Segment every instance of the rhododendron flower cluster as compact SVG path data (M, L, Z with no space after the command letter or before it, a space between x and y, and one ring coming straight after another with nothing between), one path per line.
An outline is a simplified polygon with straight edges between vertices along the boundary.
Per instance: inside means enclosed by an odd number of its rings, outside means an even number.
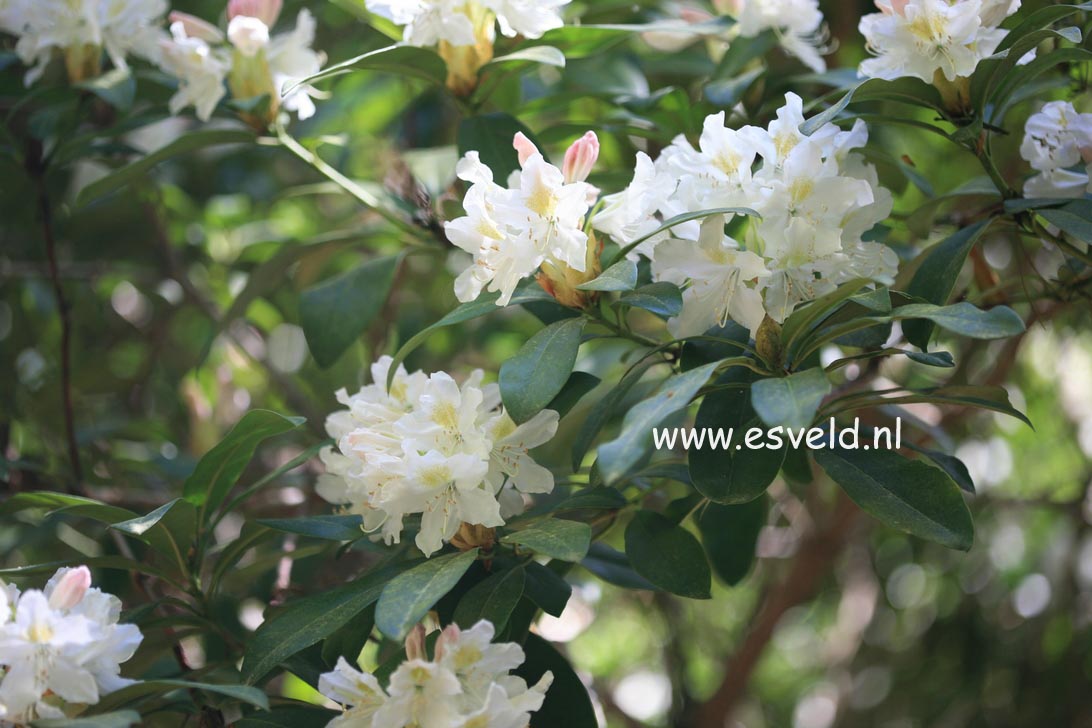
M263 121L273 120L279 108L295 113L303 120L315 113L313 98L318 92L308 85L299 85L282 97L289 88L319 71L325 56L312 49L316 23L309 10L301 9L293 31L277 35L271 33L281 10L280 0L232 0L228 5L229 22L226 33L212 24L188 14L177 12L171 14L170 38L161 41L161 64L163 69L179 79L179 90L170 101L170 111L177 113L187 106L193 106L199 119L208 120L216 107L226 94L225 82L235 100L246 100L268 95L270 108Z
M18 37L15 50L23 63L30 67L25 76L25 83L29 86L40 77L55 54L63 54L70 81L76 82L99 75L104 50L115 68L127 68L126 58L130 53L153 61L157 56L157 28L167 10L167 0L3 0L0 4L0 29Z
M661 219L725 207L754 209L762 218L749 220L737 240L724 234L724 214L682 224L645 242L635 250L652 259L653 278L684 286L682 314L668 323L676 336L696 335L731 318L755 332L765 315L782 322L798 303L827 293L845 281L860 277L890 283L898 261L889 248L862 237L892 211L892 195L879 185L875 168L851 150L865 145L868 128L859 120L849 132L827 123L807 137L799 129L804 120L801 98L791 93L768 127L726 128L724 112L706 118L697 149L681 135L654 161L639 153L633 182L625 191L607 197L592 224L624 245L655 232Z
M0 584L0 704L6 712L0 712L0 726L26 725L35 720L66 717L67 707L98 703L99 697L132 683L119 676L120 664L131 658L143 638L136 625L118 624L122 604L117 598L92 587L90 570L83 566L76 568L62 568L49 580L44 589L21 592L13 585Z
M374 675L358 671L343 657L339 658L335 670L320 676L319 688L322 693L345 707L345 712L327 724L332 728L526 728L532 713L539 709L552 682L552 673L546 672L536 685L529 687L523 679L509 674L526 660L523 650L517 643L492 643L495 629L492 623L482 620L466 631L453 624L443 629L436 642L433 659L429 659L424 646L425 630L418 626L406 641L407 658L391 675L388 686L385 690Z
M399 366L389 390L385 387L392 360L385 356L372 366L373 383L351 396L341 389L337 399L348 408L330 415L325 426L338 445L321 453L327 472L317 485L319 494L330 502L345 505L348 512L363 515L365 531L380 530L387 543L399 541L406 515L422 515L416 544L427 556L441 548L464 523L489 527L504 525L504 519L523 511L523 493L548 493L554 488L553 474L533 460L527 451L550 440L558 429L558 412L544 410L517 426L501 406L499 390L496 384L482 385L483 372L477 370L461 385L444 372L429 375L419 372L408 374Z
M469 151L456 168L458 177L471 184L462 203L467 215L445 224L446 235L452 243L473 256L473 261L456 279L455 292L460 301L472 301L485 289L502 293L497 302L500 307L508 303L521 279L533 275L542 266L586 272L588 265L588 235L583 231L585 216L598 195L598 190L585 182L598 155L598 142L593 134L586 135L566 153L564 169L559 169L546 161L534 144L522 134L517 134L514 143L519 154L520 168L509 177L506 188L494 182L492 171L481 162L477 152Z
M875 0L880 12L865 16L860 20L859 29L875 57L861 62L860 73L865 76L890 80L907 76L916 77L930 84L940 77L950 82L971 76L980 60L993 54L1007 33L997 25L1019 8L1021 0Z
M1092 114L1078 113L1070 102L1054 101L1046 104L1028 119L1020 153L1038 173L1025 182L1024 192L1027 197L1082 197L1086 191L1092 192Z

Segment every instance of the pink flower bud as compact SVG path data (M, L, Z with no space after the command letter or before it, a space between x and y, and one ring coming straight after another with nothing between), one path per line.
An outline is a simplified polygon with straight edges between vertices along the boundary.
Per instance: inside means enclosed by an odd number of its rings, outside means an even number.
M1079 149L1082 159L1086 164L1092 165L1092 146L1086 146Z
M172 11L168 16L170 25L181 24L186 37L199 39L211 43L219 43L223 41L224 35L216 26L198 17L179 11Z
M457 624L452 623L443 629L435 645L435 656L436 660L442 659L446 650L453 644L458 642L461 635L461 631Z
M532 141L521 132L517 132L513 141L513 147L518 151L519 162L521 166L532 156L539 153L539 151Z
M63 610L69 610L81 602L91 584L91 573L85 565L66 570L54 586L48 600L49 606L54 609Z
M586 180L595 164L599 155L600 146L596 133L589 131L582 137L572 144L566 152L564 159L562 172L566 183L581 182Z
M406 655L408 660L427 660L427 656L425 646L426 633L423 625L417 624L410 632L407 636L405 642Z
M905 16L905 9L909 2L909 0L889 0L890 12L901 16ZM878 7L880 7L881 11L887 12L887 9L881 4L877 3Z
M229 0L227 8L227 14L229 21L237 16L243 16L256 18L262 21L267 27L272 28L276 22L282 9L283 0Z

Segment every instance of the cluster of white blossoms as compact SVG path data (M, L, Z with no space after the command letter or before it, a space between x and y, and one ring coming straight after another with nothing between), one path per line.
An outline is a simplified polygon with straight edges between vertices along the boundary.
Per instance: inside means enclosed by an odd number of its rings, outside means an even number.
M366 9L404 28L404 43L424 47L437 45L442 42L458 47L475 45L485 37L491 42L495 35L494 22L499 25L502 33L509 38L519 35L529 38L540 38L546 31L563 26L561 8L569 4L570 0L366 0Z
M1025 182L1024 194L1030 198L1081 197L1092 190L1092 114L1078 113L1070 102L1054 101L1045 104L1041 110L1030 117L1025 126L1025 133L1021 146L1021 155L1038 173ZM1079 171L1071 168L1079 166Z
M681 135L655 161L639 152L633 182L623 191L605 198L602 210L593 218L593 226L624 246L654 232L664 220L681 214L728 207L745 207L757 211L762 219L746 221L738 240L725 235L726 215L715 215L678 225L645 241L635 250L652 260L653 279L684 286L682 313L667 323L674 336L698 335L731 319L755 332L766 315L781 323L798 303L821 296L848 280L859 277L890 284L897 269L897 256L884 245L863 240L864 235L892 212L892 194L879 185L876 170L853 150L867 143L867 126L860 120L848 132L828 123L807 137L798 129L804 121L801 98L789 92L786 102L766 129L758 127L726 128L724 112L708 117L696 149Z
M154 61L157 56L157 28L167 10L167 0L0 0L0 29L18 37L15 51L23 63L30 67L25 77L25 83L29 86L40 77L54 56L63 55L70 79L75 82L99 75L104 51L115 68L127 68L126 57L131 54Z
M293 31L277 35L270 33L281 12L282 0L230 0L227 7L228 26L226 33L214 25L188 14L176 12L170 14L170 37L160 40L161 67L179 80L179 89L169 102L173 114L192 104L200 120L208 120L217 105L226 94L225 81L235 99L244 100L269 95L272 115L279 107L294 112L302 119L312 116L316 110L312 99L318 92L308 85L298 86L282 98L282 93L290 86L318 72L325 59L324 55L312 49L316 24L310 11L301 9Z
M473 256L473 262L456 278L455 291L459 301L475 300L483 289L500 292L498 306L506 306L521 279L532 275L543 265L586 271L589 239L584 230L585 217L598 195L598 189L585 182L598 156L599 145L595 134L590 132L569 147L562 170L548 163L533 143L522 134L517 134L514 141L521 167L510 175L505 188L494 182L492 171L481 162L477 152L469 151L457 166L458 177L471 184L463 201L465 216L444 224L447 237L455 245Z
M351 396L343 389L336 396L348 408L330 415L325 428L337 445L320 453L327 472L321 478L316 489L323 498L363 517L365 531L380 531L387 543L399 541L406 515L422 514L415 543L427 557L452 538L463 523L493 528L504 524L504 519L523 511L523 493L549 493L554 487L553 473L533 461L528 451L550 440L557 431L558 413L546 409L518 427L502 408L497 384L482 385L482 371L476 371L461 386L445 373L408 373L399 366L389 390L385 387L392 360L385 356L371 367L373 382Z
M826 65L821 54L825 52L828 38L818 0L715 0L715 6L721 11L731 15L737 20L733 31L741 38L754 38L766 31L772 31L776 36L782 48L816 72L826 71Z
M91 575L87 567L59 569L42 590L19 591L14 585L0 584L0 707L0 726L24 726L35 720L66 717L66 707L98 703L99 697L132 683L119 676L120 664L130 659L143 638L136 625L118 624L121 607L119 599L91 586Z
M407 659L391 675L387 689L383 688L374 675L357 670L344 658L339 658L334 671L320 676L319 691L345 708L345 712L329 723L328 728L526 728L532 713L539 709L552 682L552 673L546 672L535 686L529 687L523 679L509 673L524 662L525 653L516 643L492 643L495 626L483 619L467 631L453 624L443 629L436 643L434 659L429 660L425 647L425 631L419 625L406 640Z
M875 57L862 62L859 71L864 76L890 80L910 76L932 84L940 73L949 83L973 74L978 62L992 54L1008 32L997 26L1020 7L1020 0L875 0L880 12L861 17L859 29Z

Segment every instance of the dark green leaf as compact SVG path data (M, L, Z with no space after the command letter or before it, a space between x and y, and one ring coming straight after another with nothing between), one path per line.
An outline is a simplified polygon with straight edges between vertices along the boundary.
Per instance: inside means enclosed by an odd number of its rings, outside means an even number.
M329 367L365 332L382 309L388 297L399 261L398 255L369 261L354 269L303 291L300 298L300 322L312 353L320 366Z
M597 376L581 371L573 371L563 388L545 408L556 411L562 418L586 395L602 382Z
M34 721L30 724L32 728L127 728L141 723L141 715L135 711L127 710L100 715L78 718L48 719Z
M710 363L689 371L670 377L656 392L653 396L632 408L625 416L621 431L615 439L600 446L598 450L598 465L604 483L611 486L640 461L653 445L653 429L669 416L686 408L717 367L717 363Z
M91 92L119 111L128 111L133 103L136 91L136 84L131 72L127 69L115 68L93 79L76 84L78 88Z
M608 268L597 277L576 287L581 290L596 291L630 291L635 287L637 280L637 265L633 260L623 259Z
M771 427L781 426L789 428L806 428L811 424L817 410L822 401L831 391L831 385L822 368L817 367L780 378L768 378L759 380L752 385L751 399L753 408L765 424Z
M590 545L592 533L588 524L570 520L547 518L535 522L523 529L507 534L501 538L501 543L521 545L537 554L564 561L577 562L585 556Z
M1071 202L1061 207L1037 210L1038 214L1048 222L1067 234L1084 243L1092 245L1092 201L1082 199Z
M974 245L993 221L989 218L960 230L928 250L906 289L907 293L932 304L943 305L947 303L966 259ZM923 350L927 349L934 325L926 321L908 321L903 327L908 341Z
M483 619L492 623L498 633L503 629L524 592L525 574L523 567L516 567L492 575L477 584L463 596L455 610L454 621L464 628L469 628Z
M657 587L649 581L634 571L626 555L600 542L592 543L588 555L581 561L581 565L593 574L602 580L620 587L630 589L657 591Z
M113 524L112 528L145 542L161 553L171 558L175 563L186 553L193 542L197 531L197 512L192 504L182 499L175 499L143 516Z
M138 514L123 508L106 504L86 497L43 491L27 491L13 494L0 504L0 516L25 510L43 508L55 512L61 512L90 518L105 523L113 523L137 518Z
M268 410L251 410L245 414L224 439L203 456L183 486L183 493L186 501L201 508L205 521L221 505L251 459L258 445L266 439L285 433L301 425L306 420L298 417L287 417Z
M754 561L758 535L766 522L767 512L767 500L761 497L748 503L739 505L725 505L710 503L699 509L696 520L707 556L714 572L728 585L736 585L748 574Z
M299 86L313 84L328 78L357 71L378 71L422 79L438 86L443 86L447 76L447 67L443 60L431 49L399 44L370 51L354 58L329 66L318 73L298 81L284 89L283 94L287 94Z
M701 544L690 532L658 513L643 510L635 513L625 532L625 544L626 554L637 573L660 588L685 597L699 599L710 599L711 577L710 568Z
M376 610L376 625L382 633L393 640L402 640L436 603L454 587L476 559L478 550L474 550L434 557L395 577L383 588Z
M323 515L284 519L258 519L256 523L275 530L303 535L313 538L336 541L350 541L362 538L365 534L362 527L363 523L362 517L358 515Z
M582 317L561 320L539 331L512 357L502 364L499 374L499 383L501 395L506 410L516 423L526 422L549 404L561 391L570 377L581 341L581 336L586 320Z
M682 295L680 289L674 284L666 282L656 282L641 287L633 291L623 294L613 305L623 305L648 311L662 318L670 318L678 315L682 308Z
M290 657L329 636L360 614L370 605L378 600L386 585L397 575L414 563L410 562L371 572L343 586L291 602L261 625L252 637L247 647L241 671L245 681L252 684Z
M542 707L531 715L530 728L597 728L599 724L591 700L583 683L565 658L547 641L535 634L529 634L523 645L526 660L514 673L525 680L529 686L535 686L547 671L553 674L553 682L546 695Z
M559 617L565 609L572 592L572 586L550 567L531 561L525 565L525 595L545 612L552 616Z
M974 537L971 516L957 486L945 472L919 461L907 459L889 450L835 450L817 450L815 459L831 478L862 508L889 526L948 547L965 551L971 548Z

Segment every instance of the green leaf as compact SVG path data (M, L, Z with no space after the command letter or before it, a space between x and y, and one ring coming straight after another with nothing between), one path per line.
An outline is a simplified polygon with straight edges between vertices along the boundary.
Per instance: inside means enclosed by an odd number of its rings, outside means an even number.
M447 67L442 58L430 49L406 45L397 44L368 52L340 63L334 64L311 76L298 81L283 90L282 96L289 94L296 88L305 85L310 85L328 78L358 71L381 71L424 80L438 86L444 86L447 76Z
M822 367L816 367L781 378L768 378L759 380L752 385L751 399L753 408L765 424L771 427L782 426L788 428L804 428L810 425L822 401L831 391L831 385Z
M395 577L416 562L407 562L371 572L343 586L290 602L259 627L247 645L241 672L245 681L253 684L290 657L331 635L378 600L386 585Z
M434 557L392 579L383 589L376 610L376 625L382 633L393 640L402 640L436 603L452 589L475 561L478 553L477 548L466 552Z
M562 319L539 331L512 357L502 364L498 379L502 400L506 410L515 422L522 423L530 419L549 404L561 391L572 373L586 320L582 317Z
M32 728L127 728L141 723L141 717L139 713L129 710L93 716L78 718L46 719L34 721L30 724Z
M694 427L696 432L720 428L726 437L728 428L732 429L732 443L726 443L728 447L714 447L709 443L688 453L689 470L694 486L701 494L718 503L746 503L760 497L776 477L786 456L787 445L777 449L734 448L733 444L742 443L748 430L762 424L752 405L750 389L741 387L711 392L705 396L698 410ZM716 380L716 384L753 381L758 376L751 372L735 369L726 373Z
M77 206L81 207L92 201L124 187L142 177L159 163L177 156L189 154L209 146L232 144L243 144L253 142L255 138L253 132L237 129L204 129L188 133L126 166L114 171L82 188L77 196Z
M555 506L553 510L560 512L580 510L619 510L625 507L628 503L625 497L616 489L604 487L591 487L580 490Z
M600 291L630 291L635 287L637 280L637 265L633 260L623 259L603 271L597 278L577 286L579 290Z
M600 378L584 371L573 371L563 388L545 408L558 412L559 416L563 417L586 395L596 388L601 382Z
M652 360L646 360L624 375L617 385L602 398L596 407L590 409L573 443L572 450L572 466L574 470L579 470L585 456L599 432L610 418L629 392L637 383L652 364Z
M130 71L127 69L115 68L93 79L77 83L76 87L92 93L116 109L123 112L130 109L134 101L136 90L136 83Z
M757 539L767 517L767 500L761 497L745 504L729 505L710 503L699 509L696 520L705 550L714 573L728 585L735 585L742 581L749 572L754 561Z
M357 515L322 515L315 516L285 519L259 519L255 521L260 525L280 531L298 534L314 538L336 541L350 541L358 539L364 536L362 516Z
M570 520L547 518L535 522L523 529L507 534L500 539L501 543L521 545L537 554L570 562L579 561L586 555L590 546L592 533L591 528L588 524Z
M949 385L940 387L906 390L905 394L894 395L865 393L844 398L832 403L831 413L835 413L881 405L898 405L922 403L949 404L968 406L996 411L1017 418L1032 427L1030 420L1010 403L1007 390L999 386L963 385Z
M943 305L947 303L966 259L974 245L994 219L989 218L958 231L928 250L906 289L906 293L932 304ZM923 350L927 349L934 325L925 321L908 321L903 328L909 342Z
M438 329L472 320L496 311L501 307L496 305L501 293L484 293L473 301L462 304L437 321L411 337L396 353L391 364L386 385L389 388L400 364L433 333ZM541 301L551 301L555 300L536 285L516 291L510 302L509 306Z
M186 480L183 487L185 501L202 508L203 522L221 505L253 456L258 445L265 440L296 428L306 420L298 417L286 417L275 412L260 409L248 411L232 429L225 438L201 458L194 471Z
M113 524L111 528L143 541L159 552L170 557L177 562L182 559L193 542L197 531L197 513L193 505L183 499L175 499L143 516Z
M625 532L625 544L626 554L637 573L662 589L684 597L699 599L710 599L711 577L710 568L701 544L691 533L662 515L651 511L642 510L635 513Z
M0 569L0 577L17 577L46 574L51 574L62 568L68 567L85 566L94 569L103 569L142 573L155 576L171 583L178 584L167 572L150 564L146 560L138 561L119 556L82 556L75 559L57 561Z
M284 707L275 707L272 711L253 714L242 718L233 724L233 728L324 728L338 715L328 710L314 706L307 707L297 706L286 706Z
M362 612L332 634L323 640L321 651L322 660L329 669L335 667L339 657L345 657L351 664L355 664L362 651L367 644L374 627L375 607L373 603Z
M525 574L523 567L517 567L493 574L470 589L460 600L454 614L454 621L464 628L470 628L483 619L492 623L498 634L502 631L524 592Z
M525 563L525 595L546 613L559 618L564 611L572 592L572 586L554 570L535 561Z
M581 561L581 565L594 575L606 582L623 588L641 590L658 591L657 587L634 571L626 555L600 542L594 542L591 547L588 555Z
M846 300L853 296L870 282L865 279L855 279L841 285L835 290L805 304L790 314L781 327L781 339L783 349L791 353L797 340L801 340Z
M555 47L543 45L524 48L508 54L495 57L482 68L491 68L499 66L514 66L518 68L531 65L547 65L562 68L566 66L566 57L564 53Z
M596 713L586 688L569 663L551 644L536 634L529 634L523 646L526 657L524 663L514 671L516 675L524 679L529 686L535 685L547 671L553 674L553 680L540 709L531 715L530 728L597 728L599 724Z
M1023 321L1011 308L999 306L984 311L967 302L961 302L953 305L941 307L928 304L912 304L896 308L893 318L902 319L922 318L930 320L948 331L975 339L999 339L1021 334L1025 329Z
M252 686L232 684L219 684L173 679L144 680L128 686L103 697L112 705L126 704L143 697L180 691L198 690L224 696L264 710L269 710L268 697L264 691Z
M618 481L648 453L653 444L653 429L669 416L686 408L704 385L719 363L714 362L683 373L672 376L649 398L632 408L625 416L620 433L615 439L600 446L598 450L598 465L604 484L611 485Z
M492 170L494 180L502 185L512 172L520 168L518 154L513 145L513 141L516 133L522 133L534 142L534 137L530 130L511 115L501 112L465 118L459 125L457 133L457 144L460 157L471 151L477 151L482 163Z
M666 282L657 282L646 285L622 295L613 305L618 306L626 306L643 309L655 315L665 319L678 316L682 308L682 294L680 289L674 284Z
M5 515L25 510L43 508L47 509L54 513L62 513L87 517L105 523L112 523L137 518L138 514L129 510L111 505L89 498L46 491L16 492L0 504L0 515Z
M1087 244L1092 245L1092 201L1081 199L1069 203L1061 207L1037 210L1038 214L1048 222L1067 234Z
M300 321L310 349L317 363L324 368L331 366L368 328L386 303L401 256L390 256L369 261L354 269L302 291L299 305Z
M968 551L973 543L973 525L970 514L957 486L945 472L920 461L907 459L893 452L885 450L817 450L815 460L837 484L862 508L889 526L951 548Z

